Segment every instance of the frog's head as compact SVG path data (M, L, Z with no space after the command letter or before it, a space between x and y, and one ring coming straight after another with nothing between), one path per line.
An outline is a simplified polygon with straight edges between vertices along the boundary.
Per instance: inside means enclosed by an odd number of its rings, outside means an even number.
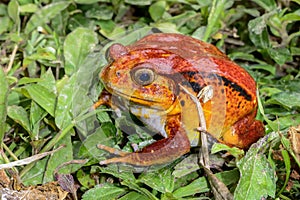
M185 67L190 64L184 59L179 56L161 49L150 48L142 49L135 49L133 50L120 44L113 44L108 51L109 60L112 62L108 66L104 67L100 75L101 79L105 86L106 90L112 94L120 96L133 103L143 106L145 106L160 110L167 110L174 106L178 92L178 84L176 84L179 75L176 73L178 66Z

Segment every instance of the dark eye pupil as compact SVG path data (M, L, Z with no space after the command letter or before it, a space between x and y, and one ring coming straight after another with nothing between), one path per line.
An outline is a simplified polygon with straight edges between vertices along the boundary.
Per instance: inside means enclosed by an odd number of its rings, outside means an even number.
M142 82L145 82L150 80L150 75L147 73L142 73L139 78Z

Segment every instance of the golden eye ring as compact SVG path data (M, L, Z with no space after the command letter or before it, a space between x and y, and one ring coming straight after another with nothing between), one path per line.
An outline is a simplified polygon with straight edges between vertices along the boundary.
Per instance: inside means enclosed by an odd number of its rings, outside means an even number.
M134 69L132 74L133 75L131 75L134 82L139 85L144 86L150 85L155 79L155 73L152 69L146 68L139 68L135 70Z

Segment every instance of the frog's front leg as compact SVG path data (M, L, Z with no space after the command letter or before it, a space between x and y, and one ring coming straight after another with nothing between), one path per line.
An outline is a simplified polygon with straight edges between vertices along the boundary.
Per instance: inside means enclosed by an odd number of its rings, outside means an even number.
M186 153L190 151L190 143L186 133L181 124L181 119L180 115L167 116L166 124L165 128L168 135L168 137L157 141L145 147L140 151L132 153L124 152L118 150L113 148L101 145L98 145L98 148L102 149L119 156L121 156L109 159L100 162L101 165L113 163L125 163L134 165L139 166L147 166L167 163L172 161L178 158Z

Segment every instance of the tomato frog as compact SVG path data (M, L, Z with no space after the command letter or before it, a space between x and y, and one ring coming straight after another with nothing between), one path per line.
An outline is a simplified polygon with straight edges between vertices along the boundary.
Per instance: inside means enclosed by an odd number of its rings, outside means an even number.
M264 135L264 128L263 123L255 119L257 110L256 83L247 71L232 61L224 54L214 46L191 37L179 34L157 33L145 37L131 45L127 46L119 44L113 44L108 50L110 63L102 69L100 76L105 88L94 107L104 104L110 105L114 109L126 109L153 130L161 134L163 138L143 148L132 153L121 151L101 144L97 147L118 156L100 162L100 164L119 163L125 163L140 166L147 166L168 163L189 152L191 147L200 145L199 134L200 119L195 102L191 99L191 94L197 97L206 88L210 88L210 97L205 100L198 98L204 113L204 118L207 125L207 132L214 138L222 143L240 148L246 149ZM112 95L127 101L127 106L119 106L117 102L112 101Z

